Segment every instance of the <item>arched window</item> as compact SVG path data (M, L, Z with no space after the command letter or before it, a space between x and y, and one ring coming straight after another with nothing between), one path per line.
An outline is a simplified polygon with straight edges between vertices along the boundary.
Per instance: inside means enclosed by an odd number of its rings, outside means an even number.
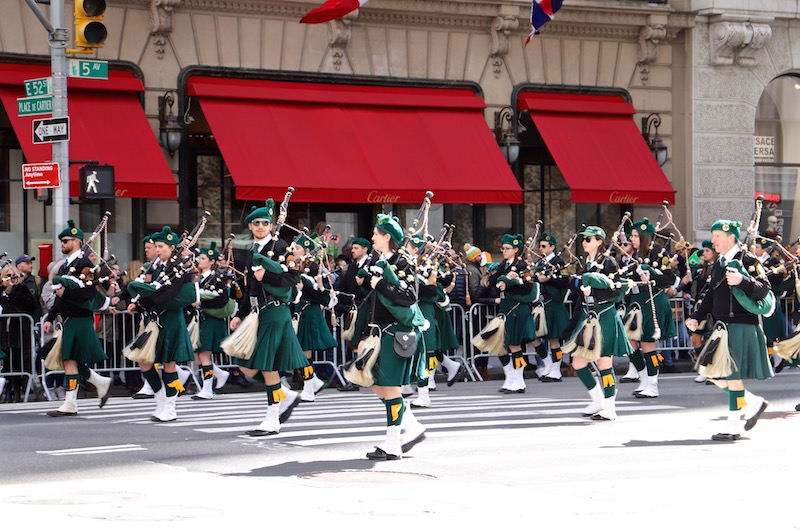
M755 166L755 191L765 195L765 199L761 230L769 234L780 234L785 244L800 235L800 140L800 75L792 74L778 77L769 83L762 94L756 111L754 144Z

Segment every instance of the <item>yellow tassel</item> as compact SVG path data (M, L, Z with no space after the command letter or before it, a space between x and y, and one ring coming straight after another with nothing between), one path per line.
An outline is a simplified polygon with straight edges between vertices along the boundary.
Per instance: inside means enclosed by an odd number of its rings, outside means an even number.
M396 421L398 419L400 411L403 407L402 403L400 404L395 404L391 405L391 413L392 421Z
M744 408L747 404L747 403L744 397L737 397L737 410L740 410Z
M69 379L67 391L73 391L77 388L78 384L78 380L76 379Z
M314 371L313 366L310 365L303 368L304 375L304 379L307 380L313 377L314 373Z
M615 382L614 375L610 374L605 374L607 375L603 375L603 386L604 388L608 388L614 386Z
M660 355L656 354L655 354L651 356L652 365L656 368L659 367L659 361Z
M272 394L273 404L278 403L286 398L285 394L281 388L276 389L278 390L273 390Z
M561 350L557 350L555 353L555 361L561 361L563 357Z
M524 357L516 357L518 358L514 358L514 361L515 369L525 368L527 366L527 362L525 361Z
M213 377L213 370L214 369L205 371L203 376L204 380L207 380Z
M429 357L428 370L431 371L431 372L437 368L439 364L438 360L435 356L430 358Z
M175 380L171 382L166 386L176 389L179 393L185 391L185 389L180 381L180 379L175 379Z

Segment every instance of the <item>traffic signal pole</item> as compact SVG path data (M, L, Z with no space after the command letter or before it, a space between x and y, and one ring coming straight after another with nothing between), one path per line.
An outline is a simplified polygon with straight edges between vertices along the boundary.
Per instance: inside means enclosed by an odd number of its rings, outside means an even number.
M50 0L50 20L49 22L34 0L25 0L48 32L48 38L51 48L52 87L53 93L52 118L68 117L67 98L67 62L66 49L69 43L69 32L66 27L65 4L64 0ZM60 248L60 243L57 236L66 225L69 218L69 148L68 141L53 142L52 162L58 163L60 186L54 190L52 206L53 210L52 222L53 227L54 258Z

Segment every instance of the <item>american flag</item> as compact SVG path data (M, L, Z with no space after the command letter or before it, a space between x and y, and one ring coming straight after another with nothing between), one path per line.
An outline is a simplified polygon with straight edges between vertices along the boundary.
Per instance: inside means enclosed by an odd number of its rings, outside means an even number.
M539 28L554 18L554 14L562 7L563 0L533 0L530 19L532 30L526 40L526 45L528 44L534 35L538 32Z

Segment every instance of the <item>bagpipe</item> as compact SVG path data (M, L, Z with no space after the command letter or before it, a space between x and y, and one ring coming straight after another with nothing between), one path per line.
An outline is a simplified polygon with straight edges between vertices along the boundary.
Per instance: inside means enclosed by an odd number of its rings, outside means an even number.
M16 268L16 267L11 259L6 259L8 253L3 251L0 255L0 271L7 271L8 273L0 277L3 287L8 283L14 285L25 276Z
M560 269L552 263L545 261L543 257L538 261L528 263L528 268L522 273L529 281L535 275L541 274L549 278L560 277L564 277L579 278L579 275L570 275L568 272L568 266L572 265L577 269L583 269L583 262L573 253L572 249L580 233L586 228L586 224L582 224L581 226L560 249L556 256L562 259L565 263L564 267ZM569 260L563 260L566 252Z

